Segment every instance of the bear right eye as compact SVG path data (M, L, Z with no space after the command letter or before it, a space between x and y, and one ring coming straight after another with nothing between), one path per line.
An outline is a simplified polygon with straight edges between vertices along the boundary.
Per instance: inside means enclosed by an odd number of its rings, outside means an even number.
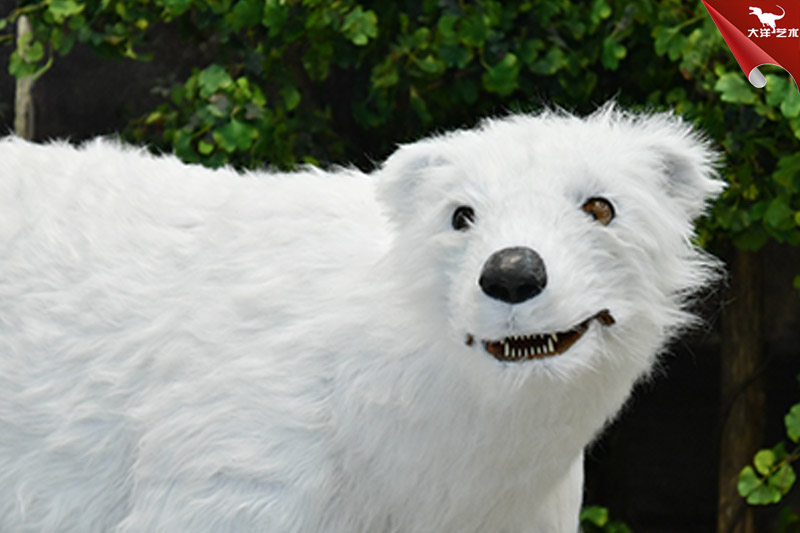
M615 211L613 205L609 200L601 197L591 197L582 206L583 211L587 213L603 225L606 226L615 218Z
M452 221L452 226L455 230L464 231L468 229L472 224L474 222L475 216L473 208L466 206L460 206L454 210Z

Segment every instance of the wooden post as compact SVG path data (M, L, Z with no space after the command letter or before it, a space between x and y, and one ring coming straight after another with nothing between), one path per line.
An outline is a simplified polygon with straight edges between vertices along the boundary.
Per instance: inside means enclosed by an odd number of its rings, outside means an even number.
M738 475L742 468L751 463L755 453L763 444L765 397L763 382L759 377L763 363L761 294L762 290L760 254L736 249L730 266L731 283L722 319L721 374L721 389L722 425L720 447L718 511L717 533L757 533L753 511L739 495L737 491Z
M32 91L34 79L32 75L16 80L14 129L15 133L20 137L28 139L32 139L34 134L34 110L32 98ZM19 17L17 24L17 40L19 52L24 56L25 50L20 47L23 35L31 32L31 27L28 18L24 15Z

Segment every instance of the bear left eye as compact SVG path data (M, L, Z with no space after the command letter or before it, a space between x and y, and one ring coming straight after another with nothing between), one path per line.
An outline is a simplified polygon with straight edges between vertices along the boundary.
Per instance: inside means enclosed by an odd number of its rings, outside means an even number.
M611 202L604 198L600 197L591 197L582 206L583 211L591 215L596 220L602 224L607 225L612 221L615 216L615 211Z
M471 226L475 218L474 210L469 206L463 206L463 205L456 208L453 214L451 223L454 229L460 231L465 231Z

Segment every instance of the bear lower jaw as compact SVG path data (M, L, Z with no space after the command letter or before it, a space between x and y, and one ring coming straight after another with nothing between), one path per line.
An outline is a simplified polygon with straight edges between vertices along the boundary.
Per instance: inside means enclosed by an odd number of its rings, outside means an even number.
M496 341L483 340L484 349L498 360L506 362L517 362L525 360L542 359L563 353L579 340L588 329L591 321L595 319L604 326L610 326L614 324L615 320L606 308L567 331L520 336L518 335L512 336ZM467 343L471 344L473 336L469 335Z

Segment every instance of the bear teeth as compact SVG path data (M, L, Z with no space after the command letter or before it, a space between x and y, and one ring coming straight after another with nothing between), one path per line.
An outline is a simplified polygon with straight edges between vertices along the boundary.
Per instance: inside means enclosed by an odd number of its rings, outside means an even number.
M569 330L565 332L556 332L544 334L518 335L513 335L498 341L483 341L485 349L497 359L503 361L514 361L544 358L563 353L571 347L588 329L591 321L595 319L604 326L610 326L615 322L608 310L603 310ZM468 339L472 338L468 334Z

